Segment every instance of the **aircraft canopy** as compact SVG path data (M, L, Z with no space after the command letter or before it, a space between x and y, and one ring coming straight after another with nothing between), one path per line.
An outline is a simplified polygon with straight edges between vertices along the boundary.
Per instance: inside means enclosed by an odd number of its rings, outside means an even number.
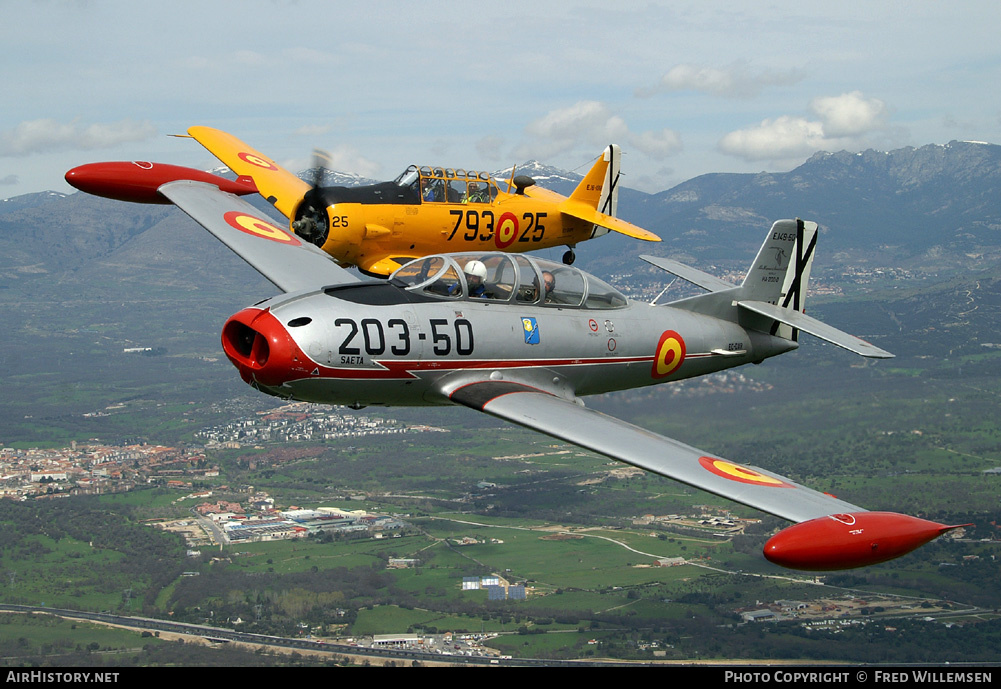
M390 277L391 283L406 290L443 300L460 300L541 305L567 308L612 309L626 306L627 300L619 291L606 283L576 268L551 261L521 254L467 252L458 254L436 255L415 259L396 270Z
M412 188L423 202L469 203L488 203L496 199L498 193L496 183L489 173L449 168L411 165L395 179L397 186Z

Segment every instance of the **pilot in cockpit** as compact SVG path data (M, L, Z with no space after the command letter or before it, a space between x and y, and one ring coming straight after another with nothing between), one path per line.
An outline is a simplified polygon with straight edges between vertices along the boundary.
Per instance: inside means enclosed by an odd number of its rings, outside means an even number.
M555 277L551 271L544 271L542 272L544 284L544 303L549 303L554 301L552 294L555 287Z
M422 197L424 201L435 202L439 202L444 200L443 183L441 180L426 178L422 178L421 182L422 188Z
M468 194L465 203L485 203L489 201L489 195L485 188L482 188L478 182L470 182L468 186Z
M487 269L483 262L476 260L471 260L465 264L463 270L467 283L468 295L471 297L488 297L486 284L484 282L487 275Z

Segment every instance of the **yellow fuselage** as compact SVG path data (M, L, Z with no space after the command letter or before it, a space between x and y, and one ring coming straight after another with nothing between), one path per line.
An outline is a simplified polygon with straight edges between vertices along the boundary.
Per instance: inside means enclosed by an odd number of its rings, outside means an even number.
M500 192L491 201L467 203L424 201L413 204L334 203L327 210L331 230L321 248L340 262L367 267L365 271L385 275L399 265L395 261L381 270L383 260L399 257L461 251L491 251L521 252L564 245L572 246L591 237L595 225L560 212L556 203L523 195Z

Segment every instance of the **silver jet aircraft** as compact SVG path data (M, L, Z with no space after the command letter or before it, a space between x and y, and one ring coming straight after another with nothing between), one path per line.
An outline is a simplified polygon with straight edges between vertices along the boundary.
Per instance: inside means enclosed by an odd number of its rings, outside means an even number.
M476 253L426 256L401 266L387 281L361 281L335 264L328 255L272 223L265 215L237 197L205 182L177 181L164 184L158 190L243 258L284 292L234 314L223 327L222 347L245 381L262 392L283 398L362 408L367 405L460 405L512 422L795 522L766 543L765 557L786 567L815 570L857 567L898 557L954 527L895 513L869 511L761 468L738 464L587 408L583 396L680 380L763 360L795 349L802 331L866 357L885 358L893 355L804 314L803 303L817 236L816 223L785 219L774 224L739 287L688 266L662 258L644 257L648 262L709 292L662 305L633 302L608 284L575 268L522 254Z

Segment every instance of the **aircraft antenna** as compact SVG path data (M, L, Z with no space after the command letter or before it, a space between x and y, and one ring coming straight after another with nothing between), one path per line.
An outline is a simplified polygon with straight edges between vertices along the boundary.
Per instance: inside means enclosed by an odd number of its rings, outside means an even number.
M655 306L660 297L669 289L673 286L677 279L678 278L674 278L650 303L651 306Z
M599 158L601 158L604 153L602 153L579 165L575 168L569 171L577 173L580 169L583 169L586 165L589 169Z

